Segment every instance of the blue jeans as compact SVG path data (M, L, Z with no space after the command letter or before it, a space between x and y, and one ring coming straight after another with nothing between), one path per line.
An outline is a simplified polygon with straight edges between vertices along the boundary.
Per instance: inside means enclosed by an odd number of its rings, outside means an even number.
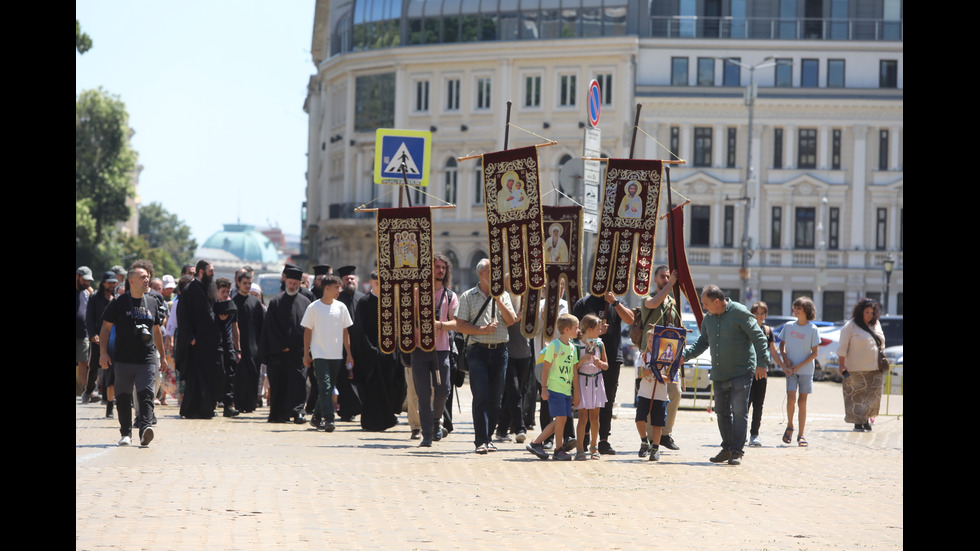
M719 429L722 439L722 448L742 456L748 424L748 410L750 394L755 369L749 373L724 381L714 381L715 403L715 410Z
M508 360L507 343L503 343L492 349L480 344L467 345L466 354L472 398L472 414L475 438L474 442L477 447L491 442L492 432L496 426L500 412L506 371Z

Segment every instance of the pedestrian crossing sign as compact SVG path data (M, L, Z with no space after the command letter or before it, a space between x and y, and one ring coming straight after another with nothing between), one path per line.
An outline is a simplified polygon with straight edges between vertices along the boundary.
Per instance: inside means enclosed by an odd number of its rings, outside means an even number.
M379 184L403 184L407 178L408 185L427 187L429 180L431 149L431 132L423 131L388 129L377 129L376 134L374 171L374 183Z

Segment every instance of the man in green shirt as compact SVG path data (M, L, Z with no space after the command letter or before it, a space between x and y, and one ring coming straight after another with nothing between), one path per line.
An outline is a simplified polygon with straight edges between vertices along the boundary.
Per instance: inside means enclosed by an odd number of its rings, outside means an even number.
M751 386L756 367L766 367L769 361L766 337L746 307L726 297L718 286L709 285L704 288L701 298L705 313L699 339L684 351L684 360L695 357L710 347L712 365L710 377L714 384L715 400L715 410L722 439L722 451L710 460L716 463L727 462L731 465L739 465L742 457L748 422L748 405Z

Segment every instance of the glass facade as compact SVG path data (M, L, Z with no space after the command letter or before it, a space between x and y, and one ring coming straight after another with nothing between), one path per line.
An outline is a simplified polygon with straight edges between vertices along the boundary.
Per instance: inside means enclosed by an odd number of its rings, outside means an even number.
M799 10L797 0L653 0L354 0L351 12L340 16L334 29L330 55L398 46L468 42L600 37L635 35L642 37L742 39L904 40L903 0L885 0L883 9L857 10L857 17L849 17L846 0L831 0L826 10L821 3L805 3L806 10Z

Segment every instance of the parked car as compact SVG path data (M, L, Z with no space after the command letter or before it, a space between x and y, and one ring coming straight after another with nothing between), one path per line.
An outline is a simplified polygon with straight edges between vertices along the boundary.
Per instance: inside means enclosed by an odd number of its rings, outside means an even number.
M710 349L706 349L699 357L685 361L682 392L688 393L709 394L711 385L710 376L711 362ZM686 347L697 341L700 335L700 329L693 313L682 313L682 322L687 331Z
M879 320L885 336L885 343L887 347L900 346L904 344L904 316L882 316Z
M891 375L890 380L886 378L885 385L885 392L889 394L903 394L904 355L903 345L885 347L883 352L889 361Z

